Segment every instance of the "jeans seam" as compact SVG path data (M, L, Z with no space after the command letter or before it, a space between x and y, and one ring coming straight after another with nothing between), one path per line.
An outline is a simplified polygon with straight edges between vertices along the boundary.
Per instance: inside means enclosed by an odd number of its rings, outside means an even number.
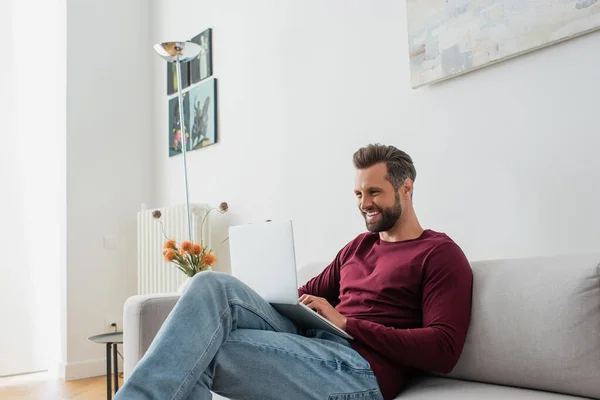
M190 376L194 374L204 357L214 342L218 333L222 329L222 325L221 323L224 317L230 309L228 305L221 315L219 319L219 326L215 331L208 345L205 350L202 354L197 360L192 370L188 373L172 399L177 400L179 395L181 394L182 389L186 386L190 379Z
M337 360L333 359L326 359L310 357L303 354L299 354L284 348L272 346L241 340L236 339L232 340L228 339L228 342L233 343L239 343L250 344L260 348L275 350L281 351L299 358L324 363L330 365L336 369L345 370L350 373L354 373L366 376L371 376L375 377L374 372L370 369L359 369L351 367L345 364L342 368L339 364L343 364Z
M228 340L228 342L233 343L238 343L251 344L257 347L273 350L278 350L283 352L297 357L315 361L323 362L337 366L337 360L323 359L311 357L301 354L296 353L284 348L274 346L270 346L261 344L257 344L253 342L233 339L235 340Z
M253 313L266 322L274 331L281 332L286 332L281 328L269 318L265 315L258 309L249 304L237 299L229 300L229 306L235 305L239 306Z
M366 390L355 392L348 392L344 393L344 392L333 393L329 395L328 399L330 400L343 399L347 400L352 399L363 399L361 398L376 399L380 394L380 390L374 388Z

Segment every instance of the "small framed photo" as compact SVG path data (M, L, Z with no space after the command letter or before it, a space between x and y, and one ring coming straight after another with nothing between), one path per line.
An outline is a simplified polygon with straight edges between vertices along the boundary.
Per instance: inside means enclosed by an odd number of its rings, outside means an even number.
M190 144L186 149L196 150L216 143L217 139L217 100L216 79L212 78L194 86L188 91L190 100L189 108L190 122Z
M189 62L190 66L191 84L199 82L211 76L212 76L212 29L209 28L192 38L191 41L201 46L200 54L194 59Z
M175 156L182 153L182 147L184 139L184 135L182 135L181 115L179 109L179 100L178 96L175 96L168 101L169 113L169 157ZM186 143L189 143L190 115L189 108L189 92L182 93L184 108L184 114L185 122L183 125L183 130L185 133L185 139ZM189 150L189 146L185 150Z
M177 64L174 62L168 62L167 65L167 94L170 95L174 94L178 91L177 72ZM181 63L181 71L182 79L183 83L182 90L190 86L190 61L185 63Z

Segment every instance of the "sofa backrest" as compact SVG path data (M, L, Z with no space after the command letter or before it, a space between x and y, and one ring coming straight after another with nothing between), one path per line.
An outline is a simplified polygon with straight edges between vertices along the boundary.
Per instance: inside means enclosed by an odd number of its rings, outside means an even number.
M474 278L473 291L472 317L466 342L458 364L447 377L543 390L595 398L600 398L600 254L471 262Z
M324 270L327 266L326 262L312 262L314 263L307 264L298 269L297 274L298 286L304 285L307 282L313 277L316 276Z
M468 380L543 390L595 398L600 398L600 254L590 254L471 262L474 278L472 316L466 343L458 363L452 372L443 376ZM323 270L325 263L314 263L299 269L298 282L302 284Z

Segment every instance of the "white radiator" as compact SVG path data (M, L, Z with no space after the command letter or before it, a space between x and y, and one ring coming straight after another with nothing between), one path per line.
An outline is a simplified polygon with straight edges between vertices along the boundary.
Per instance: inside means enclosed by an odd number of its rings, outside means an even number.
M138 213L137 224L138 232L137 236L138 252L138 294L146 294L176 292L186 277L174 264L165 261L162 254L163 246L166 241L160 222L152 216L153 211L160 210L162 214L161 220L164 231L169 239L174 239L179 243L187 239L187 231L186 208L184 204L179 206L172 206L155 209L143 209ZM198 204L190 204L192 241L200 242L200 229L203 218L209 210L209 206ZM202 237L205 246L211 247L210 223L204 222Z

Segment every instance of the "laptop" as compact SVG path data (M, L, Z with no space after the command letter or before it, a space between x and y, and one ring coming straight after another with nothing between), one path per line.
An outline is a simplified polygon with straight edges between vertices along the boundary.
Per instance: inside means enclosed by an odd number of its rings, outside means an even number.
M232 275L239 279L256 292L273 306L278 312L291 320L299 327L321 329L352 341L353 337L307 306L298 301L298 287L292 221L286 220L254 223L229 227L229 238Z

